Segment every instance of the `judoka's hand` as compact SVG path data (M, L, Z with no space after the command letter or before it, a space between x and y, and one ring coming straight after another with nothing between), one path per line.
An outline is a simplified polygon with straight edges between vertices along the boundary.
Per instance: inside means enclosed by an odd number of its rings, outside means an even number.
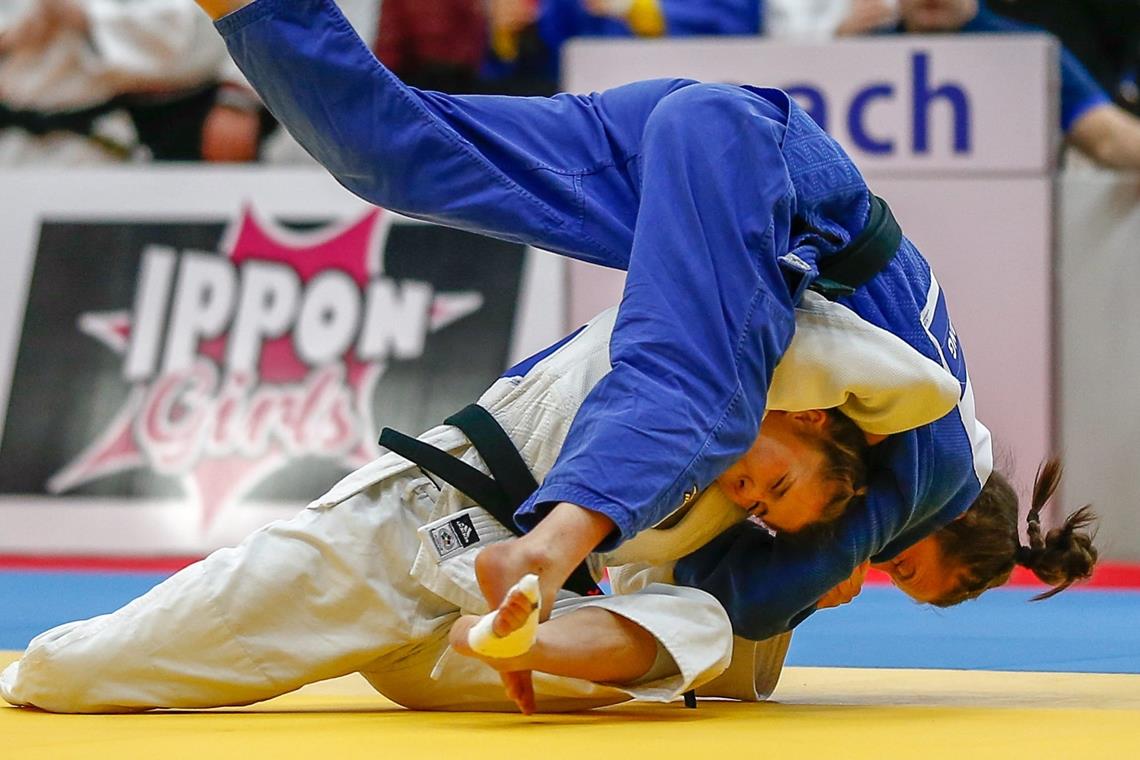
M840 606L850 602L860 593L865 580L866 573L870 563L867 561L857 567L853 574L824 595L817 604L817 609L823 609Z

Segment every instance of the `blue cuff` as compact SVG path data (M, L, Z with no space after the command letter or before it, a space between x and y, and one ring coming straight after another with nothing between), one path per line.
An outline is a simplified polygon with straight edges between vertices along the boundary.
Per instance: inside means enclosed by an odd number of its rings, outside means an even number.
M567 502L604 515L615 523L617 530L601 542L596 551L609 551L614 549L635 532L632 517L629 510L596 492L571 484L542 485L515 513L515 523L521 529L529 532L542 520L557 503Z
M214 22L215 28L224 37L237 31L271 14L284 0L254 0L256 1L224 16Z

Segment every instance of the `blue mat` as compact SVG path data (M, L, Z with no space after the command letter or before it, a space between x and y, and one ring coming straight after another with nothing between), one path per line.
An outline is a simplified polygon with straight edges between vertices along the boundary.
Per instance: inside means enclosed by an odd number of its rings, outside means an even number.
M1140 591L1069 591L1043 603L1026 603L1032 593L1025 590L993 590L980 599L949 610L918 606L892 587L868 587L854 604L815 614L795 632L788 660L790 665L825 666L1029 670L1071 672L1140 673ZM0 649L23 649L34 635L60 623L112 611L164 579L163 574L0 572Z
M931 668L1069 672L1140 673L1140 591L1112 591L1090 590L1068 591L1044 602L1028 603L1035 592L1023 589L995 590L974 601L944 610L916 604L892 587L867 587L856 601L844 607L818 612L801 625L792 640L788 664L820 666Z

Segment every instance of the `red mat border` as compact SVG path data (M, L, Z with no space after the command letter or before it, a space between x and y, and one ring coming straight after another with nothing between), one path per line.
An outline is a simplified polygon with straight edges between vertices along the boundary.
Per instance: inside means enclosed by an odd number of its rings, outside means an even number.
M0 571L94 572L151 573L173 573L201 559L196 556L181 556L133 557L72 555L12 555L0 554Z
M193 556L126 557L106 556L5 555L0 553L0 571L92 572L149 573L174 573L201 558ZM1078 586L1085 588L1123 588L1140 589L1140 564L1106 562L1100 564L1091 580ZM1017 567L1008 585L1015 587L1044 587L1030 572ZM874 570L868 573L867 583L884 584L890 582L885 574Z

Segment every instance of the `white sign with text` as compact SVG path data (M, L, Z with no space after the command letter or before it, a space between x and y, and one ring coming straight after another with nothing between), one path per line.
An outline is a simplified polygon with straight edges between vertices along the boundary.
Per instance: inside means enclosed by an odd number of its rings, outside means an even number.
M1047 35L979 35L968 37L883 37L818 44L794 44L745 38L645 41L576 40L568 46L563 59L563 89L574 92L599 91L642 79L673 77L777 87L789 91L817 122L838 139L865 172L994 172L1041 173L1053 169L1059 128L1059 73L1057 44Z

